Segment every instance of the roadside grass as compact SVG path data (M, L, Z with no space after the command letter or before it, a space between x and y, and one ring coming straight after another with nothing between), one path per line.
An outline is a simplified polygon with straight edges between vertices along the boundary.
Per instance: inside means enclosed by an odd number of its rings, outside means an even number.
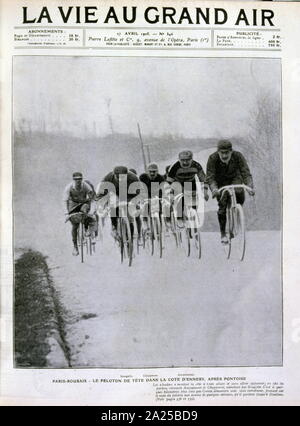
M46 257L37 251L27 250L15 261L14 312L14 341L15 363L16 367L47 367L47 355L50 351L50 347L47 340L53 329L55 320L55 316L53 300L49 283L49 269L46 261Z

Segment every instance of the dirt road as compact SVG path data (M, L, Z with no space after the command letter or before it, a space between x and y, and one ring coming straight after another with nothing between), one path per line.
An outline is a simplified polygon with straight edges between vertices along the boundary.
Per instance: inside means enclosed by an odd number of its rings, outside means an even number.
M194 257L188 258L176 248L172 241L167 241L163 259L143 253L135 257L131 268L120 263L119 254L106 226L103 244L98 243L96 255L88 258L84 264L80 264L80 259L72 256L69 230L64 229L65 239L55 252L52 246L49 258L53 279L60 298L67 311L66 336L71 356L72 367L138 367L203 366L244 366L281 365L281 313L282 307L280 271L280 232L248 232L247 251L244 262L240 262L234 254L230 262L226 259L217 233L203 233L203 256L200 261ZM256 248L264 246L264 256Z

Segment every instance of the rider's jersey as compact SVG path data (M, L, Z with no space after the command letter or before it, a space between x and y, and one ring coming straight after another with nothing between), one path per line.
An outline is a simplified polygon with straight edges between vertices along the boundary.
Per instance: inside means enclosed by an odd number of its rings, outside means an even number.
M152 198L150 197L158 196L160 199L162 191L161 188L159 190L159 185L165 181L164 177L162 175L158 174L157 175L152 181L147 173L144 173L140 175L140 181L144 183L146 185L147 191L147 198Z
M79 204L84 203L90 200L93 196L93 189L87 181L83 181L79 189L76 189L75 184L76 183L72 182L66 186L65 190L64 191L64 200L65 202L69 202L72 204Z
M64 191L64 198L63 196L64 202L68 203L68 210L70 211L79 205L85 203L89 201L93 198L94 194L93 188L90 185L87 181L82 181L81 185L79 189L76 189L75 184L74 182L69 183L66 187Z
M218 152L211 154L208 160L207 166L207 170L206 181L212 191L219 188L223 186L234 184L244 184L253 187L253 181L251 173L247 163L244 157L241 153L237 151L233 151L230 159L228 163L222 162Z
M126 182L121 181L117 178L113 172L109 172L98 185L96 193L96 199L101 199L105 195L106 195L110 192L106 184L107 183L112 183L114 186L114 193L118 198L122 198L123 196L127 197L127 201L129 201L139 193L139 190L135 191L135 188L129 186L132 184L139 181L138 177L133 173L128 171Z
M193 160L190 167L185 168L181 166L180 161L178 161L169 169L168 176L168 181L171 182L176 181L181 183L182 184L185 182L195 182L195 176L197 175L200 181L204 183L206 178L205 174L201 165L197 162Z

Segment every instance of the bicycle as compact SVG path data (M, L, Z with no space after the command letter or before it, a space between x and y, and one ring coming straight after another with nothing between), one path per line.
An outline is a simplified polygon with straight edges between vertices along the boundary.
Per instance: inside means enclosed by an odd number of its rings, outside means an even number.
M200 214L197 208L197 204L202 196L202 187L198 176L195 176L195 180L196 190L186 191L175 196L172 204L171 219L171 224L177 247L183 247L188 258L191 254L192 246L197 256L200 260L202 254L201 237L201 228L202 222L200 218ZM184 206L182 220L178 220L178 205L183 198L184 196Z
M181 221L178 217L177 211L177 207L179 203L183 198L185 194L179 194L174 197L173 206L171 214L171 218L172 230L175 236L177 247L183 247L188 258L191 254L192 248L193 246L197 256L200 260L202 254L201 241L201 230L200 232L201 224L199 214L192 201L195 197L191 193L191 203L185 200L183 215Z
M242 189L248 191L252 191L252 188L246 185L242 184L235 185L228 185L223 187L218 190L218 192L221 196L220 201L227 192L230 196L230 200L227 206L226 211L226 233L228 237L228 243L223 244L227 258L228 259L230 258L232 249L232 241L233 237L238 242L239 258L242 262L244 259L246 248L246 241L245 218L243 208L241 204L237 203L235 189Z
M121 263L123 262L126 257L128 260L128 265L131 267L133 258L133 238L131 224L128 214L128 205L126 201L124 202L119 202L119 212L117 224L117 232L119 241L118 241L120 249Z
M94 229L91 230L89 225L89 235L86 235L85 226L85 221L89 215L85 213L81 212L75 212L77 213L72 213L67 216L66 222L69 220L75 223L79 223L77 231L77 244L80 250L80 255L81 263L84 263L84 248L86 249L86 253L90 255L95 254L96 236L96 230Z
M151 211L147 216L142 218L142 227L143 247L147 249L147 251L153 256L155 249L155 245L159 253L159 257L162 258L163 252L163 234L162 213L160 213L160 207L161 199L158 197L152 197L154 198L144 200L143 209L147 208Z
M138 255L140 252L140 247L144 245L143 241L143 239L141 243L140 236L141 234L142 236L142 226L141 222L139 223L137 222L141 219L138 217L134 217L133 226L133 240L136 239L136 251Z

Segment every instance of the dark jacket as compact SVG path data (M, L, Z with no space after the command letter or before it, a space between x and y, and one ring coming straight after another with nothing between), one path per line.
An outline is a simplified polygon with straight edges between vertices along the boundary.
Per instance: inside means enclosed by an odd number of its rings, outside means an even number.
M158 174L154 180L151 180L148 174L146 173L142 173L139 178L141 182L142 182L146 185L147 191L147 197L150 198L151 196L152 195L162 197L162 191L160 190L157 191L157 193L155 193L155 189L163 182L164 182L164 178L162 175Z
M138 178L134 173L128 172L127 176L127 180L126 185L124 182L124 187L120 192L120 181L116 177L113 172L111 172L105 176L102 181L97 190L96 199L98 200L100 199L109 192L105 183L110 183L114 185L115 190L114 192L117 197L124 195L126 196L128 201L129 201L134 197L140 193L140 184L139 189L135 190L131 193L130 186L131 184L140 182ZM126 200L121 200L124 201Z
M206 176L206 182L209 186L212 191L226 185L237 184L244 184L253 187L253 181L251 173L247 163L244 157L241 153L237 151L233 151L230 160L228 164L222 162L219 156L218 152L213 153L208 159Z

